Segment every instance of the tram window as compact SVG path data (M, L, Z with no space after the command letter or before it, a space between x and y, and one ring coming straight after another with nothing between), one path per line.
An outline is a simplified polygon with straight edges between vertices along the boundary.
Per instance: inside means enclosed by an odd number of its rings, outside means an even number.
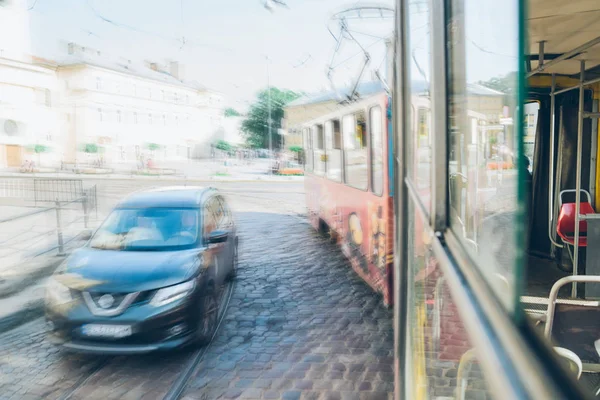
M366 127L366 118L364 112L359 112L354 114L345 116L343 120L344 150L345 155L344 162L345 182L349 185L358 189L367 190L368 186L367 144Z
M371 157L371 168L372 190L375 194L380 195L383 193L383 168L384 164L383 149L383 139L382 116L382 112L380 107L373 107L370 111Z
M306 149L305 154L305 170L309 172L313 170L313 161L312 142L312 138L311 131L307 128L303 128L303 133L305 149Z
M519 44L518 29L505 26L517 27L519 23L518 1L499 2L490 0L467 0L460 15L451 15L449 27L463 20L464 29L451 32L453 39L448 50L448 101L450 142L449 179L450 225L495 293L511 312L515 306L514 301L517 297L515 282L521 278L518 261L519 247L524 240L519 238L518 232L524 232L523 225L524 218L519 217L518 173L514 156L518 151L523 124L517 121L518 95L520 91L518 80L519 62ZM507 22L502 24L481 24L482 20L501 20Z
M327 177L332 180L340 182L342 177L342 169L341 145L341 136L339 119L325 122L325 135L327 159Z
M313 128L313 140L314 148L319 150L323 150L325 148L324 145L324 138L323 125L318 124L320 125L315 125Z
M431 176L431 146L430 87L431 71L430 30L428 21L424 19L422 24L411 29L409 44L411 54L409 67L410 91L410 107L409 124L410 128L407 138L407 174L421 203L428 212L430 208ZM423 8L428 8L423 2ZM419 16L424 13L419 12Z
M532 159L534 155L535 139L536 132L537 126L537 120L540 106L539 102L526 103L524 108L525 120L524 145L524 151L525 155Z
M317 124L312 127L313 145L314 145L313 154L313 169L315 173L321 175L325 174L326 166L326 161L325 142L323 125Z

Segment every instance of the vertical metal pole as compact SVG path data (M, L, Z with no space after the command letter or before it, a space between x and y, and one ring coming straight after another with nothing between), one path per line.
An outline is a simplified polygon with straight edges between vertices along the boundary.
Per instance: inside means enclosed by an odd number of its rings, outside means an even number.
M591 197L591 203L594 208L596 205L596 166L597 162L598 140L598 119L594 117L591 121L591 146L590 169L590 173L589 190ZM592 112L598 113L599 109L598 108L599 104L598 100L593 100Z
M554 222L554 199L555 195L554 190L554 175L555 145L555 101L556 77L554 73L552 75L551 98L551 102L550 106L551 110L550 143L549 175L549 188L548 229L548 235L551 242L551 252L554 253L555 247L562 247L555 239Z
M58 250L58 255L61 256L65 254L64 251L64 246L62 230L61 217L61 206L59 201L57 200L55 203L56 214L57 222L57 228Z
M578 108L577 150L576 173L576 205L575 224L574 247L573 275L579 275L578 266L579 242L580 232L580 219L581 181L582 147L584 99L585 62L583 59L580 63L579 101ZM578 290L577 283L573 281L572 288L572 297L576 299Z
M269 59L267 55L267 77L268 99L268 128L269 150L269 156L272 164L272 140L271 127L272 123L271 118L271 99L270 82L269 63ZM270 165L269 168L269 173L271 176L272 172L272 165Z
M88 212L89 214L88 202L88 198L87 193L84 192L83 195L82 200L82 204L84 215L84 228L88 228L88 221L89 217Z

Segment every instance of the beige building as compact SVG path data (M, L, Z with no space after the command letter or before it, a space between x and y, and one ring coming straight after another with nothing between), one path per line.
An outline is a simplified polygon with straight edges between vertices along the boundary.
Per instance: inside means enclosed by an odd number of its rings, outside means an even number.
M129 59L109 57L97 50L69 43L66 56L59 60L58 77L61 84L61 111L63 115L63 129L67 137L65 141L65 162L89 162L100 157L106 162L114 163L135 161L140 156L150 157L155 160L173 160L210 156L210 144L222 133L224 114L223 100L220 93L209 90L196 82L186 81L182 75L182 66L177 62L172 61L161 65L153 62L137 63ZM102 153L89 153L90 144L100 149Z

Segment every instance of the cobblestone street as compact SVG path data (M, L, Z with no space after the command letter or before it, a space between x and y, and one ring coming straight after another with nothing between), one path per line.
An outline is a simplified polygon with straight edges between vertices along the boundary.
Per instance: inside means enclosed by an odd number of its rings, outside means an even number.
M381 307L381 299L371 293L370 289L357 278L337 248L317 236L309 226L287 216L262 213L241 213L238 218L241 228L240 268L235 290L223 325L215 342L206 355L184 399L246 398L251 399L386 399L393 390L393 361L392 312Z
M240 264L232 298L216 337L198 366L183 395L185 399L243 398L248 399L388 399L393 390L393 360L392 311L384 308L381 300L353 272L337 247L317 235L310 226L302 221L303 203L302 183L283 186L261 183L237 187L233 184L220 188L228 197L235 212L240 233ZM187 363L191 351L130 357L104 357L72 354L60 351L44 339L44 325L41 319L0 335L0 399L161 399ZM123 195L138 188L127 182L121 186L109 182L98 190L104 207L110 207ZM69 397L70 388L80 384L81 388Z

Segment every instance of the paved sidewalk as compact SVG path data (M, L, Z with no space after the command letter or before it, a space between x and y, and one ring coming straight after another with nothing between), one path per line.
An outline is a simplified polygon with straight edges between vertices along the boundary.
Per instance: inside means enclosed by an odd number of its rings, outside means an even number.
M85 243L86 236L81 234L86 230L83 218L83 211L78 203L60 210L61 228L65 254L58 254L57 218L56 209L45 207L27 207L0 205L0 333L10 329L40 315L43 305L45 279L53 273L69 252ZM88 228L92 228L98 223L93 214L88 221Z
M165 162L157 164L155 171L148 170L138 171L136 166L130 163L110 165L111 173L105 173L99 168L95 174L92 168L86 173L77 174L72 172L32 173L25 173L9 170L0 171L0 176L25 176L67 178L79 178L84 179L92 176L96 179L157 179L203 181L268 181L272 182L283 181L287 182L303 180L303 176L288 176L270 175L269 170L270 161L266 159L258 159L249 164L240 160L230 159L228 160L194 160L175 162Z

